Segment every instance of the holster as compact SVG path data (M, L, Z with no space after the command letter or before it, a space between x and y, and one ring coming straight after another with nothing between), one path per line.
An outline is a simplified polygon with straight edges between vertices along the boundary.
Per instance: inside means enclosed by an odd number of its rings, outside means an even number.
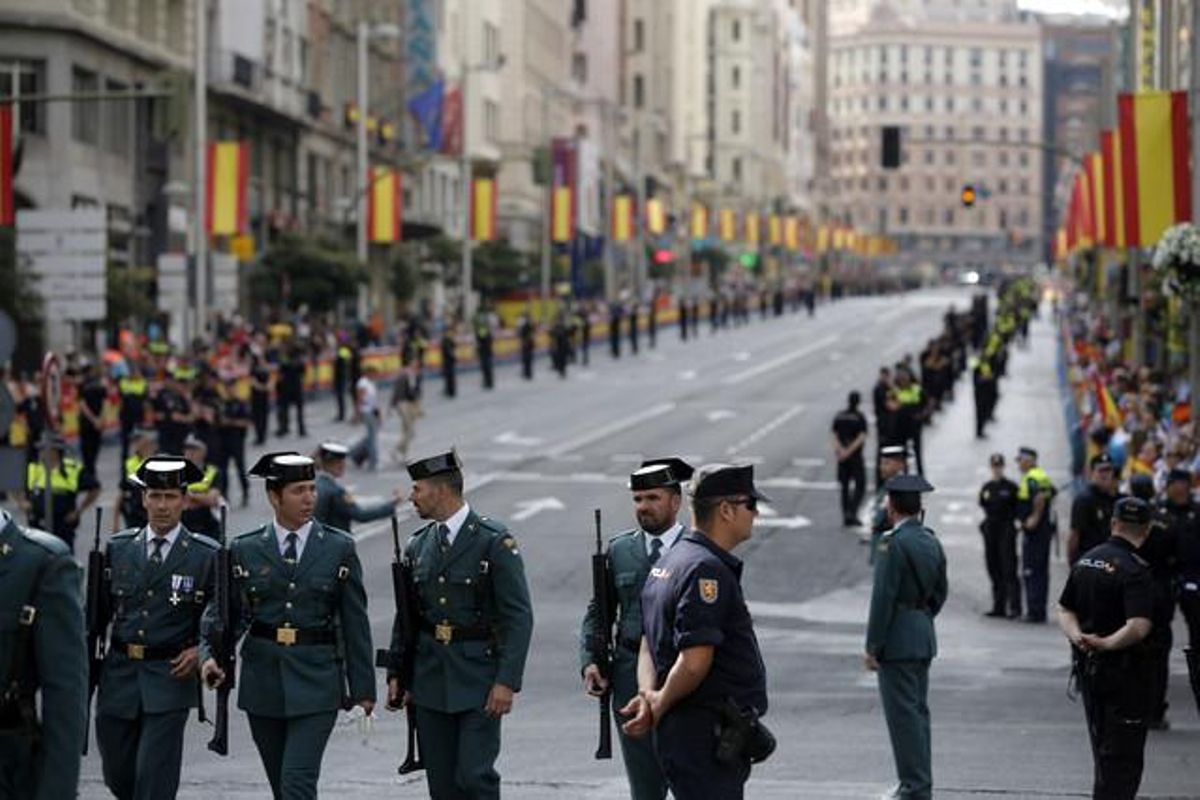
M732 699L707 705L717 716L715 731L717 742L715 757L721 764L736 765L747 759L752 764L762 763L775 751L777 743L773 734L760 720L757 711L751 708L743 710Z

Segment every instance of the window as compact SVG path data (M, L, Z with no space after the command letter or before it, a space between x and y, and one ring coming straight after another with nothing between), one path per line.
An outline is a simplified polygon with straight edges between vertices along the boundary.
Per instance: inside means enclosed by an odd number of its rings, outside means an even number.
M925 101L925 110L929 112L934 112L934 99L931 97L927 97Z
M978 167L984 167L986 164L986 153L981 150L972 151L972 156L971 161L973 166Z
M898 223L902 225L908 224L909 218L909 211L907 207L900 207L898 210Z
M1018 162L1021 167L1027 167L1029 160L1027 152L1021 152L1018 157Z
M78 102L72 104L72 135L74 140L86 144L96 144L98 136L100 102ZM72 71L72 91L76 93L99 91L99 79L97 73L75 66Z
M1009 163L1009 156L1008 152L1003 150L999 152L997 157L999 166L1006 167Z
M740 84L740 68L736 65L734 65L731 70L731 84L734 89L739 88Z
M731 133L736 134L740 133L740 112L736 109L731 112L730 125Z
M155 43L158 39L158 29L157 12L159 4L157 0L139 0L136 20L138 37Z
M970 52L970 58L969 62L971 67L976 69L982 67L983 56L982 49L978 48L972 48Z
M580 52L575 52L572 57L572 75L575 81L579 83L587 83L587 54Z
M974 126L972 130L972 136L973 140L977 141L981 141L984 139L985 131L982 126Z
M953 208L945 208L943 216L943 220L944 224L949 226L954 224L955 214Z
M645 91L644 78L640 73L633 76L633 101L634 107L639 109L644 107L645 99Z
M955 108L954 97L947 97L945 100L945 109L949 112L953 112Z
M934 151L930 150L926 150L924 153L924 163L927 165L933 165L934 161Z
M635 52L640 52L644 51L645 29L644 19L640 18L635 18L633 24L633 48Z
M166 15L166 43L168 48L174 52L181 53L186 49L186 0L168 0Z
M488 141L494 143L499 140L499 106L493 101L489 100L485 100L484 105L485 135Z
M493 64L499 59L500 53L500 34L497 26L489 22L485 21L483 24L483 49L484 63Z
M128 154L132 141L132 127L130 115L132 110L132 102L116 100L99 104L102 108L105 119L105 123L102 130L104 150L116 154ZM112 81L108 81L106 85L106 92L125 92L129 87L124 84Z
M998 194L1003 195L1008 194L1008 183L1006 179L999 179L997 184L998 190Z
M45 61L11 60L0 60L0 95L12 96L12 81L14 72L19 71L18 86L22 95L29 95L46 91ZM45 132L45 103L21 103L19 110L20 114L19 125L23 132L41 134Z
M734 181L740 182L742 179L742 159L739 157L734 157L731 161L731 170Z
M947 165L954 165L956 160L955 153L954 149L947 149L944 153L944 163Z
M731 23L731 39L735 42L740 41L741 29L740 20L734 19Z

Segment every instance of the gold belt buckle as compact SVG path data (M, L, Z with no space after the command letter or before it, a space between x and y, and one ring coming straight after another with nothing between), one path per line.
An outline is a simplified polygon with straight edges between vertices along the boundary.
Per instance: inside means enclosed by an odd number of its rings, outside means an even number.
M276 643L286 646L292 646L296 644L297 636L297 629L291 628L278 628L276 631Z
M127 644L127 657L131 660L144 660L145 656L145 645L141 644Z
M436 640L444 644L448 644L452 641L453 635L453 626L447 623L442 623L435 626L434 635Z

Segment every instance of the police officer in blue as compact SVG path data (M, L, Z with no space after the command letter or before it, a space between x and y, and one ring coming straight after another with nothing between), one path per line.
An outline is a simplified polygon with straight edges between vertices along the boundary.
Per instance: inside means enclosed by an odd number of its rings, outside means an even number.
M691 478L694 469L678 457L647 460L628 478L638 527L610 538L606 554L610 584L608 592L612 619L600 621L594 601L589 606L581 627L581 666L585 692L594 697L603 697L611 682L613 708L619 711L637 694L637 665L643 631L641 593L651 568L689 531L677 518L682 501L682 484ZM652 744L647 738L632 738L619 729L621 750L633 800L662 800L666 797L667 785ZM616 631L610 676L606 678L600 673L601 654L595 652L595 642L611 640L614 626Z
M654 745L671 791L677 800L741 800L753 764L769 755L774 743L758 720L767 711L766 672L740 583L743 564L731 551L751 538L758 502L766 499L754 486L753 467L716 464L697 469L690 486L694 531L687 533L652 568L642 594L644 630L639 657L639 693L620 711L631 718L623 727L628 735L638 737L654 732Z
M927 699L929 666L937 651L934 619L944 604L948 591L945 554L933 533L922 524L921 494L934 489L921 475L894 476L886 485L888 518L892 527L878 543L864 657L865 666L878 674L879 688L899 782L887 797L926 800L932 797L931 729Z
M153 456L136 473L148 519L146 527L125 530L113 536L107 547L108 578L104 584L101 627L111 622L111 641L102 669L98 691L96 729L105 783L119 800L155 800L173 798L178 791L185 725L189 710L198 706L198 650L200 616L212 591L214 557L219 546L216 541L188 530L181 522L189 486L204 477L196 465L177 456Z
M399 499L399 489L393 500L365 505L358 502L339 480L345 473L349 449L346 445L335 442L324 442L318 450L319 470L316 477L317 498L314 517L317 521L349 533L353 522L367 522L389 517L394 513Z

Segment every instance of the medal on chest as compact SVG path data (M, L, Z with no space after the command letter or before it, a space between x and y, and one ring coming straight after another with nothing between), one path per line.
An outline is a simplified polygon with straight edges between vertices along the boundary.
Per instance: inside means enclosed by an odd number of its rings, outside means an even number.
M194 580L193 576L187 575L173 574L171 577L171 594L168 601L173 605L177 607L182 600L180 594L190 592L194 585Z

